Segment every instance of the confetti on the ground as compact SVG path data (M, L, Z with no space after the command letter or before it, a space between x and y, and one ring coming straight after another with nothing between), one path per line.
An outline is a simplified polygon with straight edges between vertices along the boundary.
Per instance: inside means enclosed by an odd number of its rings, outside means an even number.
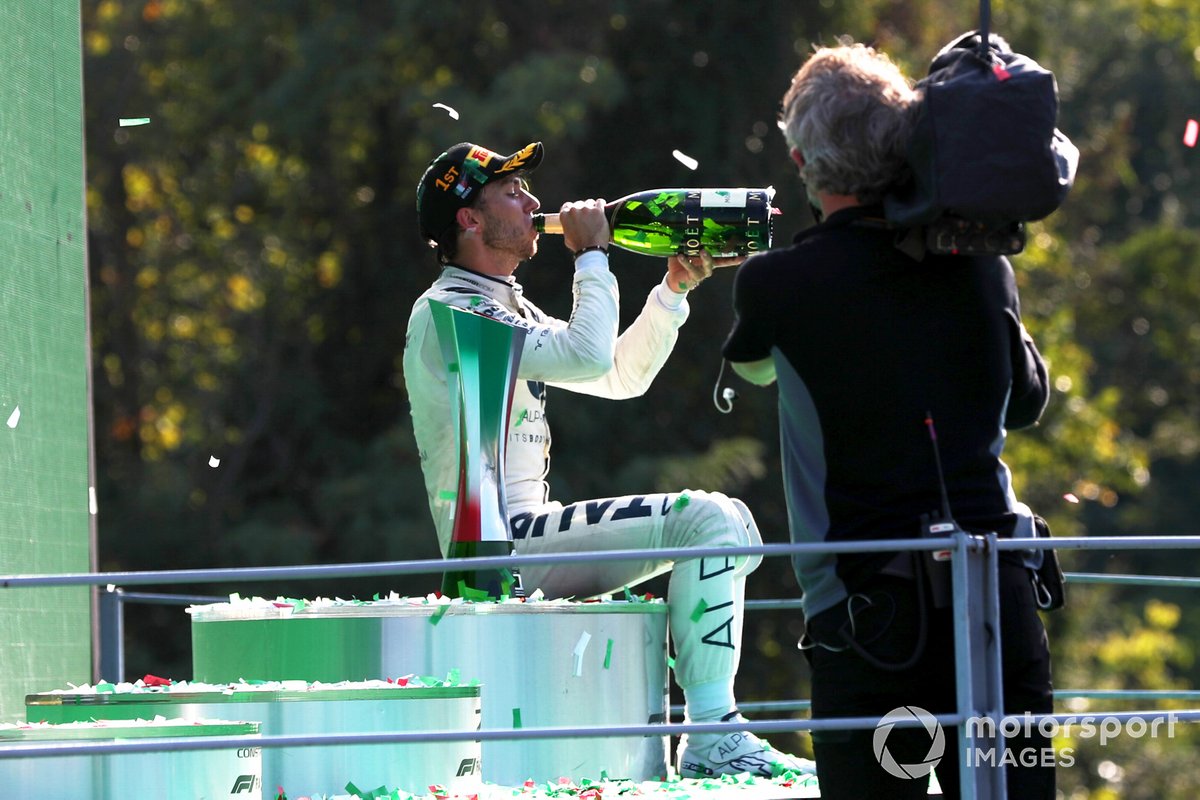
M521 786L503 786L486 782L453 786L434 784L427 786L428 793L413 794L401 789L389 790L385 785L373 790L363 790L351 781L346 783L345 790L354 794L313 795L313 799L338 800L600 800L622 797L639 798L643 800L759 800L784 800L788 798L818 798L820 794L816 773L808 769L801 771L786 771L771 779L756 777L747 773L698 779L690 779L673 776L640 781L603 775L600 780L563 778L539 782L527 779ZM271 800L288 800L281 785Z
M220 463L220 459L215 456L210 456L208 463L210 467L214 468L218 467Z
M435 103L432 107L444 109L451 118L456 120L459 119L459 112L453 108L443 103Z
M1195 119L1188 119L1182 143L1189 147L1194 147L1200 134L1200 122Z
M19 406L14 408L7 421L7 425L11 430L16 428L20 418L20 411Z
M145 125L150 123L150 118L121 118L119 121L119 126L123 127Z
M681 163L689 169L694 170L698 168L698 161L677 149L672 151L672 155Z
M1080 502L1079 498L1073 493L1067 493L1063 495L1063 499L1071 503L1076 503L1076 504Z

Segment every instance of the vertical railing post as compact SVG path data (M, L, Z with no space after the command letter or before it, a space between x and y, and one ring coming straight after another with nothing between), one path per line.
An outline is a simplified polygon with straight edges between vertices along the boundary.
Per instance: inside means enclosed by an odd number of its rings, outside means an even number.
M959 759L961 797L965 800L1001 800L1007 796L1000 727L1002 715L998 597L998 564L994 534L987 538L969 535L961 531L955 534L957 541L952 560L957 710L963 721L958 727L957 752L951 756ZM979 720L991 720L980 725Z
M123 589L110 584L99 591L99 625L100 653L99 676L101 680L116 683L124 681L124 654Z

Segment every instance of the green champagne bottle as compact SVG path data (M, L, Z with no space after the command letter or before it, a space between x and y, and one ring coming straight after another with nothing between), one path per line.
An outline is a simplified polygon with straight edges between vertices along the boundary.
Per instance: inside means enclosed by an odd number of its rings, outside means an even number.
M635 253L663 257L678 254L696 256L702 248L715 257L743 256L766 250L771 247L772 217L779 212L771 207L772 188L676 188L648 190L629 195L606 205L613 244ZM535 227L541 233L562 234L558 213L534 215Z

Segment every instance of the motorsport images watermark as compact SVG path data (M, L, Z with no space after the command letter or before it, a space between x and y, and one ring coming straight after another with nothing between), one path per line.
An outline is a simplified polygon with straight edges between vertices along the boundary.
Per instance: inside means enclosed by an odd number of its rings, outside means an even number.
M990 717L970 717L965 721L967 733L978 740L995 741L998 733L1004 740L1039 735L1051 740L1059 735L1085 739L1098 737L1101 747L1119 736L1158 738L1163 735L1173 739L1177 718L1173 712L1149 717L1134 715L1127 717L1085 715L1061 718L1044 717L1039 719L1027 712L1023 715L1004 718L998 723ZM946 738L944 730L931 713L917 706L902 706L889 712L877 723L873 737L873 748L876 759L883 769L897 778L915 779L927 776L937 765L945 754ZM967 749L965 761L971 767L1011 766L1074 766L1074 747L1026 747L1018 750L1005 746L978 746ZM903 721L915 721L928 737L929 745L924 757L908 763L899 762L887 747L887 741L897 724Z

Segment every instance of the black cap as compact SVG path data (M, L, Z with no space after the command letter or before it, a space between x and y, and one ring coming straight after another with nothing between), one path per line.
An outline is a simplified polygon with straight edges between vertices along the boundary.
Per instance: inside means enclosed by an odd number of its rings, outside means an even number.
M533 170L541 163L544 148L540 142L531 143L510 156L503 156L477 145L464 142L453 146L432 161L418 183L416 195L421 237L433 244L452 227L457 210L471 204L481 189L491 180Z

